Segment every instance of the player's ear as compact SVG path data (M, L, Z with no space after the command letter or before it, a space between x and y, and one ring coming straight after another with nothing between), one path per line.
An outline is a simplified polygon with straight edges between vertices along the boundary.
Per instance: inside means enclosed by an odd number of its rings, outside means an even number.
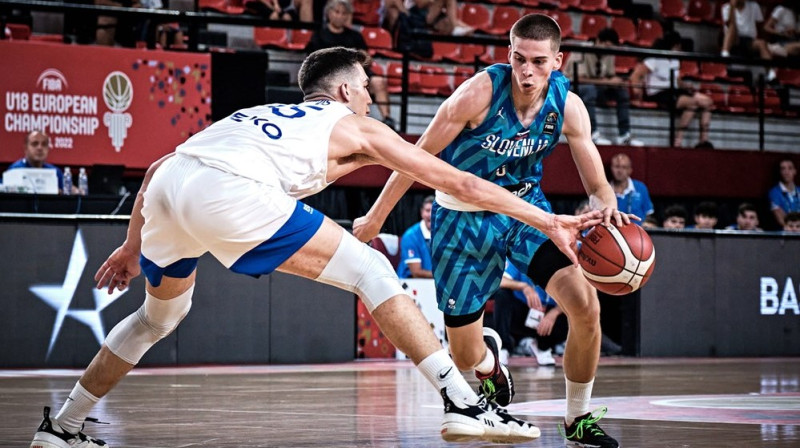
M349 83L345 82L346 83L343 83L339 86L338 93L344 101L345 103L349 103L350 99L350 88Z
M561 52L557 52L555 58L555 63L553 69L554 70L558 70L560 69L563 62L563 53Z

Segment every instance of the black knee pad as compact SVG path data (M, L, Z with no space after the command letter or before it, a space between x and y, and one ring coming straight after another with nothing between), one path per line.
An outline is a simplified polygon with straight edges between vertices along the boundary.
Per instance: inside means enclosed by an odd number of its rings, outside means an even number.
M485 303L479 310L471 314L455 316L453 315L444 314L444 322L447 327L456 328L465 326L477 321L482 317L485 307Z
M546 289L548 283L552 277L558 270L572 265L570 259L562 252L558 248L550 239L543 243L535 253L533 258L528 268L527 275L532 279L534 283L543 288Z

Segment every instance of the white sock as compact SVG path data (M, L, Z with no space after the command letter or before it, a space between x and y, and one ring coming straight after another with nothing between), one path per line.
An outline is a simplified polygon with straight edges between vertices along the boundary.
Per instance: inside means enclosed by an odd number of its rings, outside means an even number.
M465 403L472 404L477 403L478 397L458 370L449 355L446 349L442 349L433 353L421 361L417 367L430 383L439 391L443 388L446 388L447 394L452 401L458 405Z
M484 375L488 375L492 373L494 369L495 365L495 357L492 351L486 347L486 354L483 360L475 366L475 370L480 374Z
M80 430L89 412L100 399L89 393L78 381L63 406L55 418L60 427L70 433L77 434Z
M565 377L566 385L566 401L567 405L566 409L565 422L568 426L572 424L576 418L589 412L589 405L593 387L594 379L587 383L581 383L573 382Z

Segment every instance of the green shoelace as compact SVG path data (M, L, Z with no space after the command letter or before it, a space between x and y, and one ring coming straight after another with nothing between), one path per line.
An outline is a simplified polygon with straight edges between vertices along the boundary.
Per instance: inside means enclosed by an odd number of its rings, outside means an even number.
M594 435L600 436L606 434L596 424L599 420L603 418L607 412L607 407L603 406L595 410L588 416L578 421L575 430L571 435L567 435L564 428L559 424L558 426L559 432L565 439L576 438L579 440L583 438L584 431L587 431ZM598 415L594 416L596 412Z

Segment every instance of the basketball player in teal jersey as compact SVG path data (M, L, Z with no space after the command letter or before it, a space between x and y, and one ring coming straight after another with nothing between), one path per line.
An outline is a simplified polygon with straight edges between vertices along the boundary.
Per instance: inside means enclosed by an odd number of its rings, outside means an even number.
M570 328L564 359L567 403L564 433L572 445L610 448L620 446L596 424L606 410L590 413L589 404L600 352L601 334L597 294L565 254L539 230L506 216L489 212L462 202L443 192L437 191L432 220L432 255L439 308L444 312L452 356L458 368L464 370L474 369L481 382L480 390L503 407L510 403L514 393L512 377L498 359L500 340L492 330L481 328L485 302L498 289L507 257L553 297L569 318ZM442 104L433 120L417 144L458 168L503 186L528 202L550 212L551 207L541 191L542 159L554 150L562 132L568 140L571 152L593 209L602 210L604 223L627 224L633 216L619 213L616 198L606 179L599 154L591 139L590 119L580 98L569 91L569 82L558 70L564 57L560 51L560 27L546 15L532 14L522 17L512 28L508 64L493 65L470 79ZM354 233L364 242L376 235L389 212L411 184L411 180L395 172L369 213L355 222Z

